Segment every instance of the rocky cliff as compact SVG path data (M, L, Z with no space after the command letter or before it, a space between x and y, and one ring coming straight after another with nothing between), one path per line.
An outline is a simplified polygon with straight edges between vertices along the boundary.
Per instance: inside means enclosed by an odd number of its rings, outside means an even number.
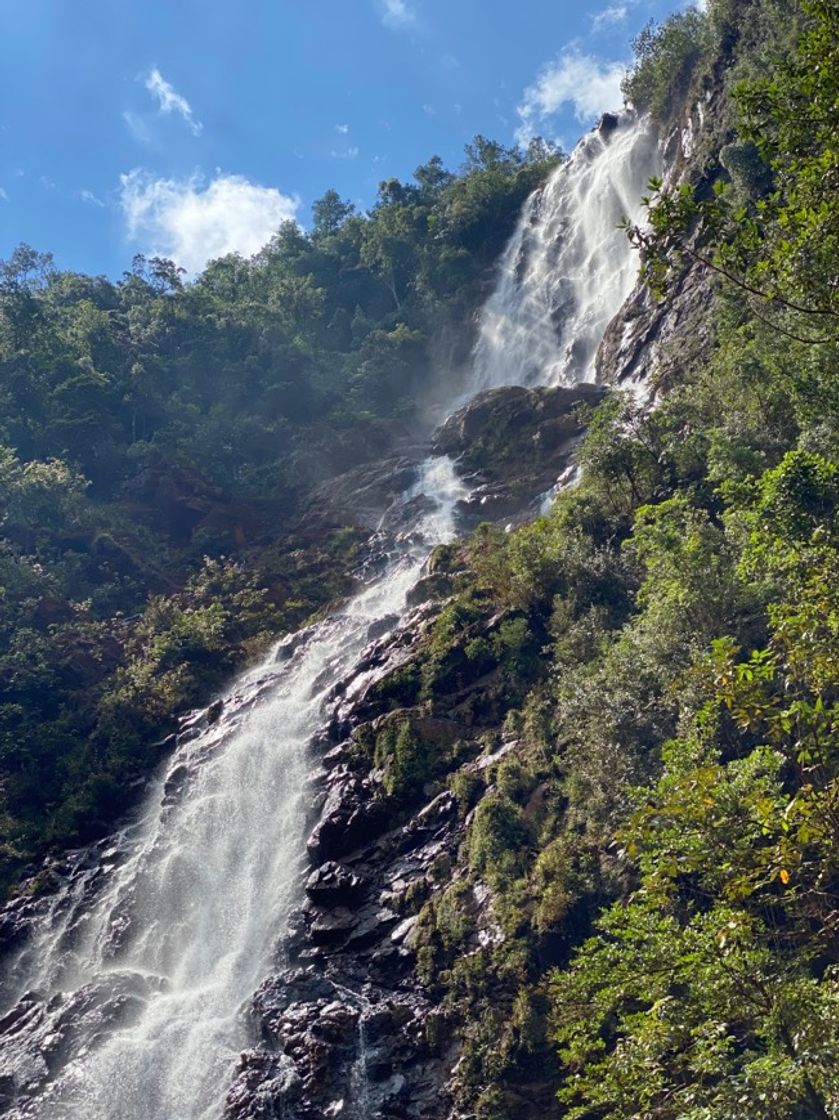
M705 266L688 259L672 282L664 300L656 301L646 286L639 282L607 328L596 358L597 381L613 385L643 387L644 393L667 388L668 370L683 362L686 351L697 364L706 360L713 342L710 315L717 287L716 279ZM724 98L720 72L712 72L707 77L697 98L678 112L664 128L661 142L664 159L663 181L666 187L688 182L701 191L711 190L720 167L712 157L726 141Z

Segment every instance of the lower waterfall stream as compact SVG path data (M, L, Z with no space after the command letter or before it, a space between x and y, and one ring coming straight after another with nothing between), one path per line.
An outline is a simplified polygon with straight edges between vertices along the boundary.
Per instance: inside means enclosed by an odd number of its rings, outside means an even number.
M274 650L265 662L231 686L221 719L189 728L135 815L87 866L85 853L76 853L79 873L56 894L33 936L8 963L0 1011L14 1026L3 1039L0 1076L17 1087L0 1108L14 1120L218 1120L238 1053L249 1043L244 1008L268 969L286 918L300 891L313 760L309 745L329 715L330 690L337 680L346 679L372 633L396 626L432 547L457 535L457 504L470 493L449 458L427 458L402 504L424 497L409 532L389 550L383 568L345 607ZM640 197L659 160L654 134L646 122L625 118L604 134L594 130L526 205L499 267L498 283L482 312L467 399L487 388L513 384L569 384L592 377L593 358L604 329L632 288L636 263L618 221L640 218ZM62 1039L54 1060L25 1047L26 1030L45 1031ZM361 1119L365 1095L358 1084L348 1087L353 1115Z

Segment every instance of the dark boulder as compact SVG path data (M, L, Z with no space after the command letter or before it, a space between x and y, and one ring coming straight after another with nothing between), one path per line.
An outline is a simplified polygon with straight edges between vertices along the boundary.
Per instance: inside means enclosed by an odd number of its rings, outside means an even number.
M489 390L452 415L435 435L433 451L456 458L459 469L473 484L475 489L461 509L466 521L491 520L522 514L530 501L551 488L571 463L574 449L583 431L579 410L581 405L596 405L606 392L603 386L585 383L570 387L537 388L511 387Z
M329 790L320 820L310 835L307 847L313 862L318 863L342 857L376 838L387 827L388 815L386 808L368 793L357 778L345 776Z
M362 880L350 870L333 861L327 861L312 872L306 883L305 890L308 897L318 905L333 906L347 903L358 896L363 889Z

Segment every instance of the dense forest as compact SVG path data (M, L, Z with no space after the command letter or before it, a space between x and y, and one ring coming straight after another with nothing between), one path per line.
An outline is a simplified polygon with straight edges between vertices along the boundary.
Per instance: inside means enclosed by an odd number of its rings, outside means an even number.
M490 522L432 557L441 603L407 661L375 687L394 718L355 733L354 767L381 775L380 797L393 821L404 820L436 790L453 792L463 833L457 856L403 902L415 923L416 977L441 1010L440 1039L456 1038L460 1057L450 1089L460 1114L490 1120L525 1114L536 1083L567 1120L836 1120L839 1108L839 7L831 0L709 0L707 12L684 11L639 36L624 93L669 135L697 104L708 107L681 177L652 181L645 227L627 228L649 296L663 304L688 271L714 295L702 340L687 332L663 353L645 399L614 386L600 405L581 408L580 478L544 515L511 531ZM349 591L364 534L332 513L303 516L323 480L416 434L441 378L456 379L474 341L468 328L523 201L564 156L540 141L524 153L477 137L457 174L430 159L408 184L386 181L370 214L358 214L331 191L317 204L310 234L289 223L254 259L223 258L187 284L170 261L138 259L120 283L53 270L49 257L21 247L0 276L0 563L2 834L9 886L45 852L103 833L163 751L174 714L202 701L270 642ZM463 743L430 742L421 729L470 687L469 740L480 740L486 764L478 766ZM475 885L486 889L495 934L476 943Z

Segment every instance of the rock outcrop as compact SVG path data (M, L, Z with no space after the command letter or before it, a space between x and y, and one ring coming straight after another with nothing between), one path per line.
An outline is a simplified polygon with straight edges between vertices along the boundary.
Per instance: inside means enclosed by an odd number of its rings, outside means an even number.
M469 499L462 504L462 513L468 521L525 516L531 502L552 488L571 463L575 447L583 431L579 408L597 404L606 390L601 386L583 383L572 387L528 388L516 386L487 390L449 418L435 436L433 450L454 457L462 474L469 480L472 490Z
M644 285L638 283L608 327L598 350L595 367L597 382L628 387L644 385L646 395L666 388L669 367L683 360L687 341L692 360L700 364L710 352L713 340L710 328L710 313L717 287L713 273L699 261L688 258L670 283L666 301L657 302ZM715 161L708 162L709 152L719 151L727 137L721 85L711 77L702 96L676 116L662 141L665 188L687 181L702 191L710 191L721 169Z
M394 516L389 527L395 527L404 517L404 505L399 499L417 478L417 464L420 457L419 452L414 456L403 455L357 466L323 483L314 493L305 516L306 523L322 519L325 524L350 525L369 530L375 530L382 521L383 513L394 507Z

